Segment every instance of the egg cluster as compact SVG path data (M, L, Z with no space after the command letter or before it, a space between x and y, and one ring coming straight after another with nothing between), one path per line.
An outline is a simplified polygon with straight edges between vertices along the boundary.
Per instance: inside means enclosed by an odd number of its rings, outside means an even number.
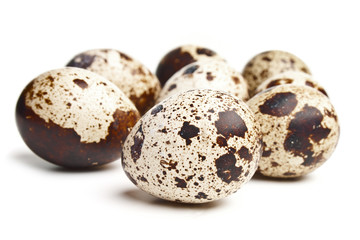
M193 45L184 45L170 51L160 60L155 75L140 62L115 49L93 49L78 54L64 67L43 73L30 82L21 93L16 106L16 120L19 131L24 141L33 152L47 161L66 168L86 168L100 166L121 158L124 172L133 183L143 190L157 197L167 200L188 203L202 203L221 199L235 192L245 183L249 181L256 171L266 176L280 178L290 178L302 176L316 169L330 157L339 139L339 127L337 115L324 88L314 80L304 62L292 54L282 51L269 51L258 54L248 62L241 73L234 68L213 50Z

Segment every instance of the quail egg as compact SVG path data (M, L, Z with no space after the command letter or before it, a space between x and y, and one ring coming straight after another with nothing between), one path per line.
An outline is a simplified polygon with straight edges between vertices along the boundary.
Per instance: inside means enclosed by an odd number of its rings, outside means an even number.
M257 127L253 114L245 103L237 98L225 92L203 89L197 89L174 95L157 104L142 117L129 134L124 145L122 158L123 168L129 179L141 189L157 197L167 200L188 203L202 203L217 200L237 191L242 185L250 179L256 170L261 153L261 136Z
M310 71L303 61L294 55L288 52L276 50L269 51L263 52L253 57L246 65L242 73L243 77L247 80L249 88L250 97L254 95L255 90L262 82L276 74L291 70L300 71L310 74Z
M79 68L62 68L43 73L28 84L21 94L16 107L16 120L18 129L27 146L37 155L50 162L67 168L83 168L102 165L118 159L121 155L121 147L131 129L140 117L139 113L131 101L112 83L98 74Z
M99 74L111 81L124 92L127 97L133 102L141 114L143 114L154 105L160 91L160 83L156 76L140 62L117 50L113 49L96 49L83 52L75 56L67 65L70 67L77 67L86 69Z
M173 75L166 83L162 90L161 90L158 102L171 95L193 89L209 89L226 91L243 100L248 100L248 90L246 81L243 78L240 73L231 67L226 62L210 59L206 60L201 60L187 65Z
M313 171L322 165L332 154L337 144L339 137L339 127L338 118L334 108L328 97L317 90L307 86L300 86L288 84L267 89L257 94L247 102L250 108L254 113L262 133L264 147L261 159L259 163L259 172L266 176L282 178L289 178L300 177Z
M223 60L217 53L210 49L194 45L184 45L176 48L167 53L161 60L158 66L156 71L156 75L160 81L162 86L164 86L167 80L176 72L185 66L193 62L203 59L214 59Z
M312 87L323 93L324 95L328 96L326 92L323 87L320 86L318 82L314 80L312 76L306 73L298 71L287 71L282 73L274 75L274 76L269 78L259 85L256 90L255 93L256 94L268 88L285 84L289 84Z

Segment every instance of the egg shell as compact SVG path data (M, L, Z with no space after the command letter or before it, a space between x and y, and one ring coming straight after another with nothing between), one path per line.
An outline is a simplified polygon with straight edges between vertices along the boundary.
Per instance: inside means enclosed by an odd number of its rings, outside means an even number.
M257 94L247 102L250 108L254 113L263 135L263 141L264 147L261 159L259 165L259 171L264 175L272 177L285 178L289 178L300 177L313 171L322 165L332 154L338 142L340 129L336 112L328 97L311 87L287 84L267 89Z
M157 197L167 200L188 203L202 203L217 200L237 191L242 185L250 179L256 170L261 153L261 138L253 114L244 102L225 92L210 90L191 90L186 92L172 96L157 104L140 119L128 136L124 145L122 161L124 170L129 179L141 189Z
M249 89L250 97L253 96L256 89L262 82L276 74L291 70L296 71L301 71L310 74L310 71L303 61L296 56L288 52L276 50L269 51L263 52L253 57L246 65L242 73L243 77L247 80Z
M308 86L316 89L322 93L326 96L328 96L326 92L322 86L316 81L314 80L312 76L306 73L298 71L287 71L282 73L274 75L274 76L269 78L259 85L256 90L255 93L256 94L268 88L269 88L285 84L289 84L303 86Z
M156 72L156 76L157 76L162 86L164 86L167 80L174 74L182 68L187 65L191 63L199 60L208 59L214 59L223 60L217 53L210 49L204 47L188 44L190 45L186 45L180 46L174 49L169 52L163 57L158 65Z
M16 107L16 120L18 129L23 139L29 148L40 157L52 163L69 168L83 168L102 165L118 159L121 155L121 147L131 129L140 117L139 113L133 104L121 90L102 76L80 68L62 68L43 73L28 84L21 94Z
M243 100L248 100L248 91L247 84L239 72L238 72L223 61L213 60L200 60L185 66L171 77L166 83L160 93L158 100L158 102L174 94L187 91L193 89L209 89L225 91Z
M66 65L70 67L77 67L86 69L99 74L112 82L123 91L128 98L133 102L141 114L143 114L154 105L160 91L160 83L156 76L147 68L142 63L115 49L93 49L81 53L76 56Z

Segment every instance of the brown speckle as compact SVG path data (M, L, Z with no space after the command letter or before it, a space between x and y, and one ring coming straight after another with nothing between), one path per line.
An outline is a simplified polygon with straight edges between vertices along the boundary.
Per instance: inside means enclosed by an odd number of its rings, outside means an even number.
M223 181L227 183L229 183L232 181L239 181L239 177L242 172L242 166L237 167L235 166L236 162L236 158L234 154L227 154L220 156L215 162L215 163L217 170L217 176Z
M195 137L199 134L199 128L194 125L192 125L188 122L184 122L182 127L180 131L178 133L182 138L186 140L186 145L192 144L190 143L193 142L189 139Z
M186 188L187 186L187 185L186 181L177 177L175 177L175 181L177 182L176 185L177 187L182 188Z
M300 156L304 158L302 165L307 166L313 165L322 160L322 154L315 156L313 150L312 145L310 139L314 141L314 142L318 142L328 136L331 130L327 128L322 127L321 123L323 119L323 116L320 111L316 108L311 106L306 105L300 112L296 113L294 118L291 121L288 128L289 131L287 135L285 140L284 145L285 150L291 152L296 156Z
M73 82L81 88L84 89L88 87L88 86L87 82L81 79L74 79Z
M280 117L289 115L294 109L298 103L295 94L290 92L280 92L282 93L277 93L269 99L266 100L264 104L259 106L259 109L261 113L266 114L273 116Z
M219 112L219 118L215 123L215 127L217 128L217 132L222 135L227 139L234 136L244 137L248 129L244 121L236 112L232 111L226 111L224 112Z

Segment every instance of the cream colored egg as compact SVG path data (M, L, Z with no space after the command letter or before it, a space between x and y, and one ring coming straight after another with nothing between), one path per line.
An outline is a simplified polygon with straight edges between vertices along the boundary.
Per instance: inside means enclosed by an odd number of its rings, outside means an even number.
M247 84L242 75L230 66L225 61L214 60L201 60L187 65L174 74L166 83L162 90L161 90L158 102L174 94L187 91L193 89L209 89L225 91L243 100L248 100L248 91Z
M141 189L157 197L168 200L189 203L202 203L221 199L235 192L252 177L257 168L261 152L261 138L253 114L244 102L225 92L210 90L190 90L190 91L169 97L155 106L144 115L135 126L127 138L123 150L123 169L132 182Z
M253 96L256 89L262 82L276 74L291 70L300 71L310 74L310 71L303 61L296 56L288 52L276 50L269 51L263 52L255 56L248 62L243 70L242 74L248 83L249 89L250 97Z
M264 147L261 159L259 165L259 171L264 175L272 177L287 178L299 177L309 173L321 166L331 155L335 149L339 138L339 127L338 118L334 108L328 97L317 90L307 86L300 86L287 84L276 87L267 89L257 94L247 102L250 108L254 113L262 133Z

